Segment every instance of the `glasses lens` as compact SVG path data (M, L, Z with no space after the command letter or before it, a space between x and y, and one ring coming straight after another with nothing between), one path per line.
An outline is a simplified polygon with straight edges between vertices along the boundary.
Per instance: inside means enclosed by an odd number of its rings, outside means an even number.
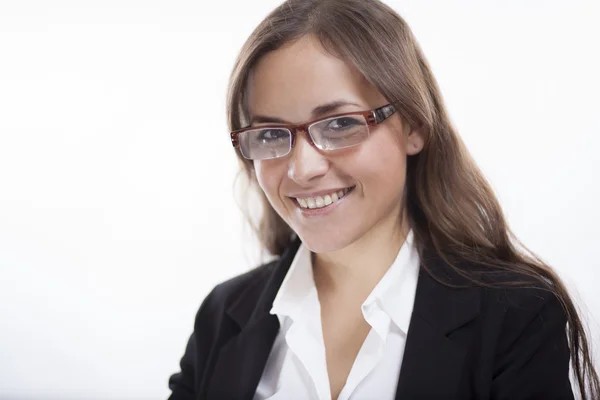
M282 128L273 128L265 127L241 132L238 136L241 154L246 158L253 160L261 160L275 158L284 156L290 152L291 148L291 134L290 130Z
M365 117L360 115L349 115L325 120L314 124L309 127L309 133L315 144L320 150L336 150L354 146L365 140L369 134L368 126Z

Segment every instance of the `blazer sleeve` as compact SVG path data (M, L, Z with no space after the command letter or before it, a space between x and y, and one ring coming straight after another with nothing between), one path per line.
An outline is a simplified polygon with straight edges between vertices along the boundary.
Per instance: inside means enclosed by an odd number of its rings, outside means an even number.
M545 291L541 306L531 307L510 307L505 316L501 353L497 355L496 369L491 388L491 398L495 400L517 400L534 399L555 400L574 399L569 377L569 367L570 353L566 332L566 315L557 297Z
M171 400L195 400L198 396L198 391L201 384L201 380L206 370L217 335L217 327L220 322L218 317L222 307L221 296L219 293L219 284L209 294L202 303L198 311L195 319L194 330L188 341L185 352L180 362L180 372L173 374L169 379L168 386L172 392L168 399Z
M195 382L196 370L197 366L196 359L196 342L195 333L192 333L191 337L190 337L184 354L180 362L180 372L172 375L169 380L169 387L172 392L168 400L194 400L196 397Z

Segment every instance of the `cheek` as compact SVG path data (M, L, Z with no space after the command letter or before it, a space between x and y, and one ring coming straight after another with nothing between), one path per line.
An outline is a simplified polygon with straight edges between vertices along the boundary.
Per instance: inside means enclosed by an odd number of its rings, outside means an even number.
M268 198L271 199L276 196L281 181L280 172L281 169L275 163L268 161L255 161L254 164L255 176L260 187Z
M366 194L370 196L376 193L381 196L379 200L383 200L391 196L395 197L402 193L406 177L406 154L403 145L402 138L395 137L391 132L382 132L381 136L369 143L369 146L365 146L360 158L360 166L355 164L356 171L365 185Z
M265 195L268 191L268 167L266 170L262 161L255 161L254 164L254 170L256 178L257 181L259 186L265 193Z
M365 169L370 171L373 174L380 174L380 179L384 180L393 179L392 176L397 178L397 174L405 171L406 155L406 139L401 132L386 131L382 131L380 135L373 137L374 140L369 142L365 148L363 154L366 164Z

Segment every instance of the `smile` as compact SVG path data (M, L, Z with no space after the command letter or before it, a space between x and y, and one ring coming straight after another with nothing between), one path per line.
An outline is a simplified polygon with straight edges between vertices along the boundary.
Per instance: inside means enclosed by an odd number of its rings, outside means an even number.
M347 195L355 186L327 194L323 196L310 197L306 198L296 198L297 203L299 204L301 208L310 209L314 209L323 208L337 202Z

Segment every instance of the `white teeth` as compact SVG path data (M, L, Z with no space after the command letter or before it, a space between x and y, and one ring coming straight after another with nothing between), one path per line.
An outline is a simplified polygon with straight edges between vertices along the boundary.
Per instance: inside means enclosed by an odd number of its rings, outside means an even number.
M297 198L298 204L303 208L310 208L308 209L321 208L327 206L338 201L342 198L349 192L350 188L345 189L322 196L311 197L307 198Z
M319 196L318 196L316 197L315 198L316 207L319 208L320 208L324 206L324 201L323 197Z

